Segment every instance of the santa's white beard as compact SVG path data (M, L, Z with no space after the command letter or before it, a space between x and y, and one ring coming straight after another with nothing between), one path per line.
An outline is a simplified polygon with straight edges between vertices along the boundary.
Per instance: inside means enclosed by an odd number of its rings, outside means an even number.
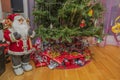
M21 35L22 39L26 39L28 35L28 29L29 29L28 25L24 23L23 24L15 23L17 22L13 23L13 27L15 32L17 32Z

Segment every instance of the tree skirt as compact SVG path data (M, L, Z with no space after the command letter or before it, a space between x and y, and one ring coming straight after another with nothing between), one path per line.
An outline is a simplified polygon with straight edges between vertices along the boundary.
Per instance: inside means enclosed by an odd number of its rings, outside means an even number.
M76 52L69 53L64 51L64 52L61 53L52 51L51 50L47 50L43 52L39 52L38 54L38 51L31 54L31 58L34 62L36 67L39 67L48 66L48 68L53 69L55 68L60 69L69 69L81 67L85 65L91 61L91 52L87 47L84 51L84 54L83 54Z

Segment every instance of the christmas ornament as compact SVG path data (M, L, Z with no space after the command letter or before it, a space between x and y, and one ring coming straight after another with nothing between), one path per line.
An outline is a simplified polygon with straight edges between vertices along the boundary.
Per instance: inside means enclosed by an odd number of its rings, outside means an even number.
M93 9L90 9L88 13L88 16L91 17L93 16Z
M94 22L94 26L96 27L98 22L97 18Z
M50 25L50 29L52 29L53 28L53 24L51 23Z
M79 26L82 28L84 28L86 26L85 21L83 18Z

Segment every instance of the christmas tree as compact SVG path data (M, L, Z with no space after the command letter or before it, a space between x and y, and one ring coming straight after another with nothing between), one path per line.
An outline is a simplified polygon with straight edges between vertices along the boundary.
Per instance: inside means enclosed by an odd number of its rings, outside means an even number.
M65 48L63 49L70 47L75 43L73 42L79 41L77 42L81 43L80 41L83 36L92 36L101 39L102 37L102 32L103 26L101 21L99 20L102 18L103 8L100 2L101 1L95 0L34 0L36 1L35 8L33 12L34 18L35 18L35 22L37 25L36 32L37 36L41 37L43 42L44 43L53 48L58 49L61 47ZM58 46L59 44L59 48ZM74 47L76 47L75 45ZM83 47L82 45L81 47ZM70 50L69 48L68 50ZM54 45L56 46L53 46ZM68 47L65 47L66 46Z

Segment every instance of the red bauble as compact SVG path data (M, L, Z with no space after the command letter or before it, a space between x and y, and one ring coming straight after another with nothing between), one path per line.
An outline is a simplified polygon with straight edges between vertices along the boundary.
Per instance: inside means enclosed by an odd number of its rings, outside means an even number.
M79 26L82 28L86 26L85 21L83 18Z
M81 23L80 26L81 28L85 27L85 23Z

